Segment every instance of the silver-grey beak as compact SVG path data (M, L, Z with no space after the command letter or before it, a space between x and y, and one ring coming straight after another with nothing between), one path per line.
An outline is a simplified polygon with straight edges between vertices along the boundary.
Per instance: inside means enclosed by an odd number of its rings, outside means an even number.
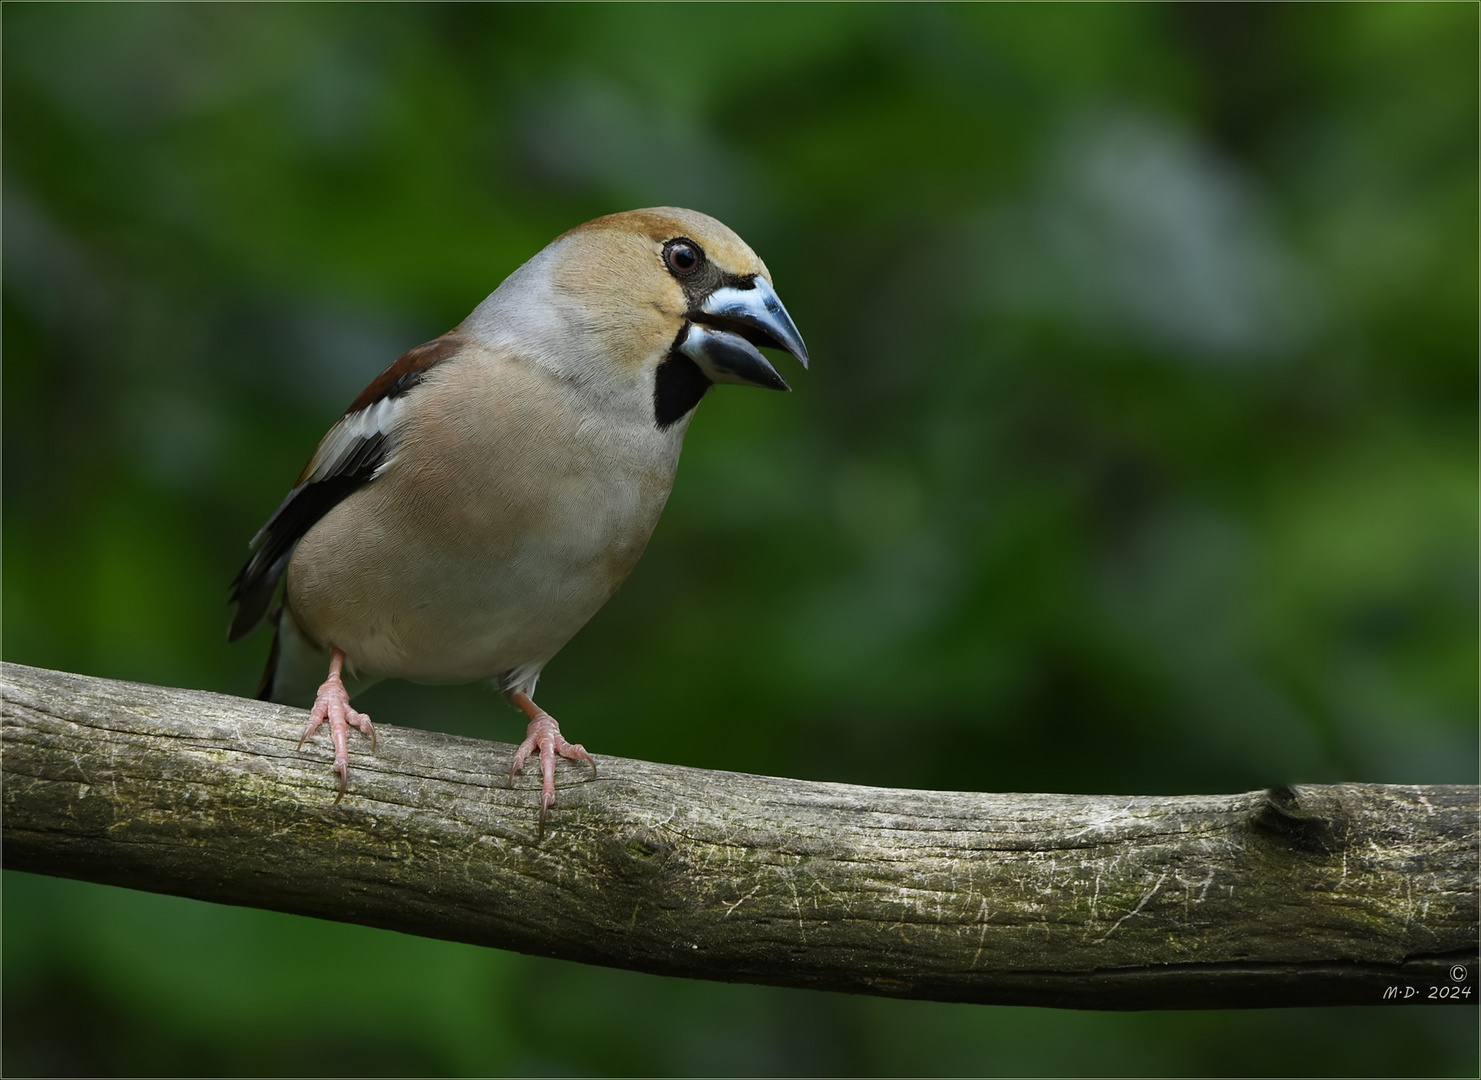
M793 355L807 369L808 355L799 332L773 288L766 280L758 276L746 288L726 287L715 290L700 307L701 312L722 329L735 329L755 344L779 348ZM746 334L747 329L759 332L760 340L753 334ZM739 324L727 328L726 323Z
M691 324L680 351L694 360L711 380L717 383L737 383L781 390L791 389L756 346L778 348L792 355L807 368L808 355L800 334L773 288L764 278L756 277L745 287L726 286L715 290L691 316Z
M712 382L759 386L789 392L790 387L760 351L740 334L691 322L678 350L694 361Z

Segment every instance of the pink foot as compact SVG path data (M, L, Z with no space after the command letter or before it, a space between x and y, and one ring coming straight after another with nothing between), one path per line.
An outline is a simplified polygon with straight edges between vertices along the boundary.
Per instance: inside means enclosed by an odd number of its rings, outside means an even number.
M341 672L345 658L342 650L334 649L332 656L329 675L318 690L309 721L300 740L299 749L327 720L334 749L334 770L339 778L339 790L335 802L339 802L347 791L348 773L348 731L352 727L371 737L371 749L373 753L376 744L374 728L368 716L358 712L350 706L348 693L342 681Z
M515 752L509 776L510 786L530 754L538 750L542 775L541 802L538 818L538 835L542 837L548 810L555 800L554 772L556 756L587 763L596 776L596 764L582 745L569 743L564 739L554 718L537 707L526 693L515 691L507 695L510 701L531 717L526 736Z

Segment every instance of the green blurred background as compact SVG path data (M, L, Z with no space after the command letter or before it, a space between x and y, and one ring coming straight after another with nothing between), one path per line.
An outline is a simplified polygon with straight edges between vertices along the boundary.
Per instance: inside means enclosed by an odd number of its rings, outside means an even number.
M596 753L866 784L984 790L1137 793L1233 792L1286 781L1477 782L1478 9L1474 5L1028 6L200 6L4 5L4 657L90 674L251 694L267 649L266 634L226 647L226 584L324 429L384 364L457 322L510 271L564 229L600 213L661 203L693 206L726 220L765 258L815 360L788 397L724 388L701 405L671 502L643 563L615 599L547 669L540 701ZM4 1073L1476 1074L1475 1010L1372 1009L1125 1015L937 1005L662 979L10 872L4 878ZM522 726L488 688L384 684L362 698L374 718L509 740Z

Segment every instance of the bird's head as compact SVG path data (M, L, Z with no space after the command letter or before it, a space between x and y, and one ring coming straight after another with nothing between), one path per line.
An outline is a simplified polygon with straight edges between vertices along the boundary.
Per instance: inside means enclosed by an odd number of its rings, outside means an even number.
M665 207L630 211L594 219L563 234L507 279L464 324L476 335L534 349L534 356L566 377L617 395L642 394L651 404L655 424L665 429L688 415L713 383L733 383L789 391L789 386L757 346L788 352L806 367L809 360L801 336L773 288L766 265L732 230L713 218L691 210Z

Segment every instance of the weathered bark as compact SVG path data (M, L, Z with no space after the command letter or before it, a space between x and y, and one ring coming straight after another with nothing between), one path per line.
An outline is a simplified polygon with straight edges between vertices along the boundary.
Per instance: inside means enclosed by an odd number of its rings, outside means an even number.
M372 925L413 933L658 973L945 1000L1120 1009L1380 1003L1389 987L1464 987L1474 1005L1478 924L1478 789L1340 784L1224 796L1145 797L951 793L884 789L730 774L600 756L601 778L563 763L549 829L536 839L534 776L505 789L511 746L382 725L377 753L356 742L349 794L338 805L323 736L298 751L303 712L260 702L5 665L3 693L4 862L6 867Z

